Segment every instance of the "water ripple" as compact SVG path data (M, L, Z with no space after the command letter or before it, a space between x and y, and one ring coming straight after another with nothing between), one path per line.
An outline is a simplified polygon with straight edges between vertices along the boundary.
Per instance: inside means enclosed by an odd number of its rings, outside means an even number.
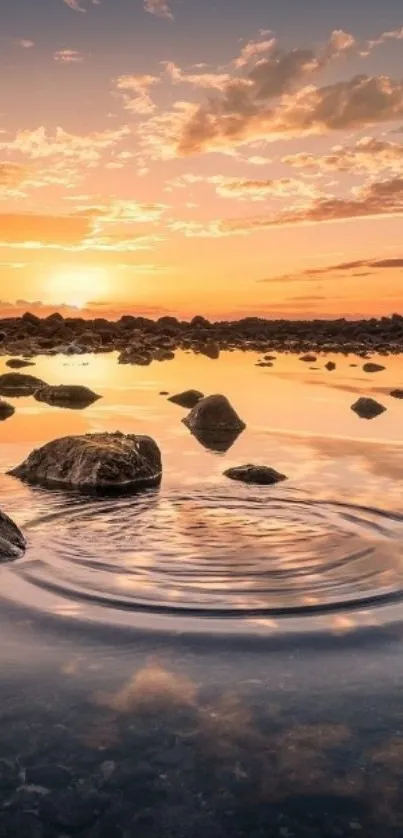
M222 617L269 615L308 614L344 610L396 600L402 593L402 566L403 516L368 507L311 499L292 491L256 491L230 486L225 490L204 489L190 494L150 491L140 497L103 500L52 494L52 509L33 518L25 528L29 541L29 548L25 559L13 565L13 571L38 589L54 592L73 601L87 601L109 607L162 613Z

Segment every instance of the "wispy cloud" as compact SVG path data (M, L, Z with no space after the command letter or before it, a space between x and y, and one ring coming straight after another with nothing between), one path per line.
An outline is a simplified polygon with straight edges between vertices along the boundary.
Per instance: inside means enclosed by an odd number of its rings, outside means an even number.
M83 5L83 3L89 3L95 5L99 5L100 0L62 0L70 8L75 11L81 12L85 12L86 8Z
M150 88L159 83L159 78L149 74L140 74L138 75L123 75L119 77L116 83L117 89L123 100L125 110L137 114L149 114L153 112L156 107L151 98L150 93Z
M54 60L63 63L81 63L85 60L83 54L75 50L67 49L56 51L53 55Z
M145 11L157 17L173 20L173 14L166 0L144 0L144 7Z
M26 39L22 38L20 39L15 39L14 42L15 45L25 49L29 49L34 47L35 46L35 42L29 39Z

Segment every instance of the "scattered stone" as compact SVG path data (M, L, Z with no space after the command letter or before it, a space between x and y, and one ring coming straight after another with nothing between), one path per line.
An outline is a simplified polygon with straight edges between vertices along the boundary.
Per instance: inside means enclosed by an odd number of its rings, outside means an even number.
M246 426L234 410L226 397L222 395L213 395L200 400L186 417L182 420L192 433L203 446L209 449L222 452L228 450Z
M220 355L220 350L217 344L210 342L206 344L199 347L200 353L212 359L218 359Z
M379 415L386 411L385 407L374 399L362 397L357 400L357 402L350 407L361 418L370 419L374 418Z
M392 391L391 390L390 395L393 397L397 399L403 399L403 389L396 389Z
M54 440L33 451L21 465L8 473L32 484L90 491L133 491L160 483L162 473L161 453L155 441L147 436L126 435L118 431L113 433L97 433L78 436L69 436Z
M196 390L191 389L181 393L171 396L168 400L173 403L186 408L190 409L194 407L200 400L204 398L204 394Z
M263 356L263 360L266 361L273 361L277 359L277 357L278 356L274 355L267 354Z
M270 361L265 361L261 360L263 361L258 361L256 364L257 367L262 367L264 368L269 367L273 367L273 363Z
M119 364L127 364L143 366L147 366L151 364L152 360L151 354L141 353L137 350L128 349L123 351L119 356L118 361Z
M24 554L26 547L26 540L18 526L4 513L0 510L0 562L8 561L20 558ZM0 760L0 785L1 783L2 763Z
M374 373L385 370L385 366L376 363L370 362L364 364L362 368L364 372L370 373Z
M34 396L37 401L43 402L53 406L76 408L83 408L91 404L102 397L86 387L79 385L46 385L35 392Z
M5 401L0 398L0 421L2 421L10 417L15 413L15 409L12 405Z
M334 371L336 368L336 363L331 361L329 361L325 364L325 368L330 371Z
M40 379L28 374L16 373L6 373L0 376L0 395L17 397L33 395L39 388L46 386L46 383Z
M224 475L233 480L249 483L264 485L272 485L283 480L287 479L286 476L269 467L263 466L258 466L250 464L247 464L242 466L231 468L225 471Z
M159 394L161 396L168 396L170 392L162 390L164 391L160 391Z
M156 349L153 354L153 360L162 362L163 361L173 360L175 358L175 354L172 350L166 349Z
M20 369L26 367L34 366L35 364L34 362L18 358L11 358L6 361L6 366L13 369Z
M313 354L305 354L299 358L299 360L308 363L312 363L316 361L317 360L317 356Z

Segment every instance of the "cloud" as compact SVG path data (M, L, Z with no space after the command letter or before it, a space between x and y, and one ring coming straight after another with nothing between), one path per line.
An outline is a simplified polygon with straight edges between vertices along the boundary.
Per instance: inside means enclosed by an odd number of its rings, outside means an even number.
M377 39L372 40L368 40L365 47L360 54L364 57L368 56L373 49L378 46L386 43L391 40L403 40L403 27L382 33Z
M14 40L14 44L22 48L27 49L33 48L35 46L35 42L29 39L25 39L21 38L23 39L16 39Z
M168 181L168 191L172 191L172 188L186 189L191 185L198 183L205 183L213 185L218 196L225 198L232 198L255 201L270 198L284 199L293 196L298 196L302 198L310 198L320 195L317 189L312 183L291 178L271 179L261 179L235 178L221 175L205 176L189 173Z
M151 87L159 83L160 79L154 76L147 74L142 74L138 75L123 75L118 78L116 83L117 89L123 100L125 110L138 114L148 114L153 112L156 107L151 98L149 92Z
M364 137L356 142L353 146L334 146L328 154L322 156L304 153L300 153L283 157L282 162L297 168L326 172L330 171L349 172L356 174L367 172L375 173L385 169L390 169L396 172L403 171L403 144L381 140L371 137Z
M166 0L144 0L144 7L145 11L157 17L173 20L173 15L171 10Z
M82 3L88 2L94 5L99 5L100 0L63 0L66 5L70 8L75 11L81 12L85 12L87 10L83 7Z
M27 171L26 167L17 164L6 162L0 162L0 189L18 186L20 184L24 181L27 175Z
M257 280L260 283L289 283L303 281L313 281L317 282L319 278L328 278L333 279L352 276L357 277L366 277L374 275L374 272L386 269L403 271L403 257L390 257L392 258L367 259L363 259L332 264L330 265L311 268L295 274L289 274Z
M61 63L82 63L84 60L84 56L79 52L75 50L68 49L64 49L58 51L53 54L53 59Z
M79 217L70 215L59 216L22 213L1 213L0 218L0 234L2 244L21 244L25 243L56 244L61 246L79 244L84 238L90 234L92 227L91 218L84 216Z
M131 134L131 130L127 125L116 129L109 129L84 135L71 134L58 127L53 134L48 133L44 126L33 130L19 130L13 140L0 141L0 151L17 152L32 159L47 158L57 156L77 161L94 162L99 160L103 151L114 147Z
M197 88L204 89L215 89L222 90L231 79L230 73L201 72L189 72L185 71L179 67L173 62L163 62L166 70L173 84L188 84Z
M245 66L250 62L256 59L262 55L272 50L276 44L276 39L273 37L268 40L250 41L243 47L240 55L232 62L237 69Z

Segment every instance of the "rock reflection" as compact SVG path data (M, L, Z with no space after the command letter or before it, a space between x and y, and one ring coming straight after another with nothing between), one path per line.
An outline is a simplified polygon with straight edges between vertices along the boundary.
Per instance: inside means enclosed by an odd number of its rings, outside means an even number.
M219 453L225 453L231 448L242 432L242 430L234 430L222 432L202 430L192 430L192 435L204 448Z

